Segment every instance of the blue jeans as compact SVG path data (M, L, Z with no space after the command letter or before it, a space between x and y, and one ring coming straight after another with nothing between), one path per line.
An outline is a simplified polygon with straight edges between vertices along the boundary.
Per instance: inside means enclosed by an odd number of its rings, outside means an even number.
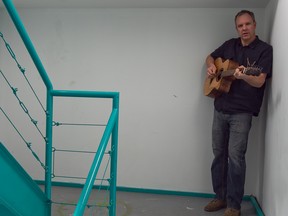
M246 167L245 155L247 148L248 137L252 121L252 114L243 113L239 114L225 114L215 110L212 129L212 143L214 158L211 168L213 189L216 194L216 199L227 200L227 206L230 208L240 209L242 200L244 194L244 190Z

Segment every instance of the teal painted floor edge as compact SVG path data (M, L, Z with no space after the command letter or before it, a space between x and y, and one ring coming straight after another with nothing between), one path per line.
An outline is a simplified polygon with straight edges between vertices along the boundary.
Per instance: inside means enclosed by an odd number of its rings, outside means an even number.
M188 192L176 191L166 190L152 189L138 188L134 188L118 186L116 191L131 192L142 193L159 194L168 195L187 196L203 198L214 198L215 196L214 194L195 192ZM259 204L256 197L252 195L244 195L243 200L251 202L257 213L257 216L265 216L260 205ZM83 184L74 183L62 182L52 182L52 186L69 187L79 188L83 188ZM35 180L36 183L40 185L44 185L44 181L40 180ZM101 186L103 190L107 189L107 186ZM95 186L93 187L99 189L101 187L100 186Z

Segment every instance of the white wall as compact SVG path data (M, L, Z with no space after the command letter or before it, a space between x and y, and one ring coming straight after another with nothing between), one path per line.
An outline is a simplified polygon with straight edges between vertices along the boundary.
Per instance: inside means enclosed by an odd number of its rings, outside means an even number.
M287 73L285 71L287 59L285 54L288 48L287 38L288 36L288 31L286 27L288 2L284 0L279 0L277 1L271 2L267 9L271 15L269 21L272 25L271 38L271 42L274 48L273 77L271 81L271 90L269 91L268 102L267 126L266 133L265 162L264 178L263 199L262 207L267 216L283 216L287 215L288 191L288 178L287 159L288 149L287 145L288 141L287 136L287 129L288 123L286 114L288 105L287 103L288 95L285 88L288 77Z
M234 16L238 9L193 9L67 9L63 10L51 9L21 9L20 14L34 44L53 83L55 89L74 89L116 91L120 92L120 111L118 181L118 186L212 193L210 174L210 167L212 156L210 136L213 106L213 100L203 96L202 91L205 69L204 62L205 56L226 39L237 36L234 27ZM261 190L259 186L262 180L262 160L263 144L260 137L262 115L254 120L247 156L248 167L247 172L246 194L259 194ZM9 41L25 68L33 74L35 70L7 15L1 11L0 29ZM31 168L31 162L27 162L25 150L17 151L21 144L15 141L10 128L1 124L1 139L20 159L26 168L36 178L41 178L38 169ZM55 113L56 117L70 116L73 120L88 121L87 112L97 119L92 112L94 105L85 105L84 111L78 113L79 105L61 104L57 99ZM56 131L57 147L66 148L85 148L86 142L93 140L93 135L79 136L73 137L74 131L61 136ZM259 36L264 38L264 9L254 9L257 18ZM79 167L84 167L86 162L79 160L72 166L63 166L61 171L66 172L67 168L75 171ZM35 86L41 90L41 97L45 95L40 78L36 76L33 81L39 83ZM4 65L0 65L10 72L16 66ZM14 99L9 99L9 111L16 108L10 105ZM1 87L1 104L5 93ZM7 58L1 51L1 58ZM40 126L45 125L40 120ZM22 119L18 115L15 119Z

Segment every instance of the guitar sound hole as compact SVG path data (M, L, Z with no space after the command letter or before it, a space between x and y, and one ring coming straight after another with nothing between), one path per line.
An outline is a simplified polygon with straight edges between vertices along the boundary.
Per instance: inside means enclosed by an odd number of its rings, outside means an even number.
M218 74L216 78L215 76L215 78L217 82L221 79L221 75L224 70L224 68L219 68L218 72L216 73Z

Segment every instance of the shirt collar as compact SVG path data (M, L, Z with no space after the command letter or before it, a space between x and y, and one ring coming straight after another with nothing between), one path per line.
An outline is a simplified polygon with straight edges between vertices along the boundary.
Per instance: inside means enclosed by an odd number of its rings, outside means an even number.
M259 40L258 36L256 34L256 37L247 47L253 48L258 44ZM239 46L240 46L244 47L241 42L241 38L239 36L238 41Z

